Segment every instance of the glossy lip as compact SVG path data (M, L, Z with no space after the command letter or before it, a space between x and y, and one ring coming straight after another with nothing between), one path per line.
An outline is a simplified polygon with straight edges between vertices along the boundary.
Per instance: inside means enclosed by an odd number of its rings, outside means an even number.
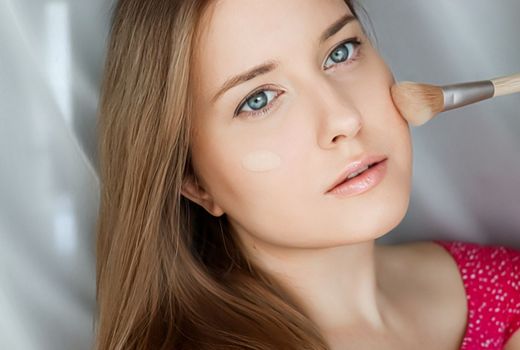
M350 180L348 180L340 184L330 191L327 195L335 195L341 197L352 197L369 191L383 181L386 175L388 162L385 160L376 164L358 176Z
M344 182L349 175L365 167L365 166L369 166L387 159L387 157L383 155L371 155L367 156L364 156L361 158L350 163L340 174L335 182L329 188L325 193L329 193L340 184Z

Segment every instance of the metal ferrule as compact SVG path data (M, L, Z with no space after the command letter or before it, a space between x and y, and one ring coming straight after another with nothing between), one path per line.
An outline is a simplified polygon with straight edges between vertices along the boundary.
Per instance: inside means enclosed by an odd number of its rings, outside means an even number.
M444 97L444 111L457 108L493 97L495 92L494 84L489 80L481 81L441 86Z

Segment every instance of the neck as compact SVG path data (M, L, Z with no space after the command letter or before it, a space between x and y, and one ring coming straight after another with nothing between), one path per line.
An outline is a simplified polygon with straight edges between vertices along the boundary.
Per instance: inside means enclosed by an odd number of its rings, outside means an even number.
M385 265L380 261L383 254L383 248L375 244L374 239L364 242L327 248L313 249L301 249L278 247L255 241L252 253L253 261L270 273L283 285L296 300L302 308L304 312L324 333L335 332L346 329L351 330L359 327L377 332L386 332L389 328L388 314L392 314L390 300L383 288L380 277L386 274L382 270Z

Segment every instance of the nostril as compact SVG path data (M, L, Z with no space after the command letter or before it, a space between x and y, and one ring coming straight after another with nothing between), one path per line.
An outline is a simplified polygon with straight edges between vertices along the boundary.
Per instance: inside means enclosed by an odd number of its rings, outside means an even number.
M345 135L338 135L333 138L333 142L336 142L338 138L345 137Z

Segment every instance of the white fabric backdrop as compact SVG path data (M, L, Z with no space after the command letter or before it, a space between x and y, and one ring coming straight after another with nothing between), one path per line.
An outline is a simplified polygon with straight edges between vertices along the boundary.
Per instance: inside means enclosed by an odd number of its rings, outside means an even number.
M95 123L99 84L111 3L100 0L0 0L0 348L27 350L90 349L92 341L95 281L94 260L94 227L98 202L98 189ZM412 129L414 148L414 170L413 189L409 212L401 224L381 241L392 242L440 238L520 246L520 95L500 98L446 113L421 128ZM413 80L441 84L484 79L520 72L520 20L520 2L516 0L489 1L485 0L390 1L363 0L373 22L381 52L399 80Z

